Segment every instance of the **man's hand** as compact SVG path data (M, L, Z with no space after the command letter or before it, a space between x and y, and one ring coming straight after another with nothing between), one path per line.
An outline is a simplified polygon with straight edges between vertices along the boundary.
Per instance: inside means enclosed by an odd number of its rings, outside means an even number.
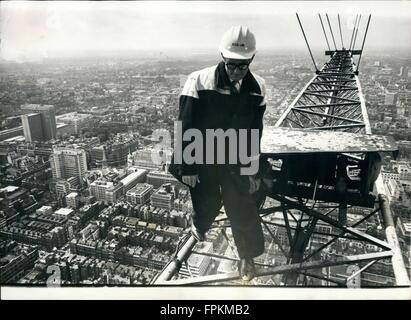
M249 192L250 194L254 194L260 187L261 183L261 179L254 176L249 176L249 185L250 183Z
M184 183L188 185L193 188L194 188L197 182L200 183L199 176L197 175L192 175L188 176L183 176L182 179L183 183Z

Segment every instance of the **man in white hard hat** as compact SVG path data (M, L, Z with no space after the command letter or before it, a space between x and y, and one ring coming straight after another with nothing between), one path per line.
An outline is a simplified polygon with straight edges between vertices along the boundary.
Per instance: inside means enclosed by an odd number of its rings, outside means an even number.
M197 71L189 75L180 97L180 106L179 119L182 123L183 133L190 129L196 128L205 135L206 129L236 129L256 130L261 138L263 126L263 116L266 108L265 99L265 87L264 80L250 71L250 67L256 52L256 41L253 33L246 26L236 26L229 29L222 37L219 49L223 60L217 65ZM241 174L242 163L220 163L216 161L212 165L207 162L189 164L183 160L183 164L175 164L174 155L169 170L177 179L189 186L193 205L192 227L191 233L199 241L204 241L206 232L210 227L223 205L230 222L239 257L239 271L243 280L250 281L255 275L254 258L262 254L264 250L264 238L258 213L257 204L253 196L257 180L255 176ZM183 149L193 141L181 141ZM225 152L229 149L229 142L225 141ZM204 159L209 151L204 145ZM255 142L260 150L259 141ZM253 139L249 139L247 143L252 143Z

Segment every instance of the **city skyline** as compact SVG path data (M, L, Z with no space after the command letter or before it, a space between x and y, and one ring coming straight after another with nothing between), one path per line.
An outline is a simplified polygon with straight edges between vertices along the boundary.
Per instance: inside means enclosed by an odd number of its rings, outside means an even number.
M364 14L355 49L360 47L369 13L373 14L363 54L356 50L325 52L326 46L317 14L320 2L194 2L164 3L154 2L54 3L2 2L0 71L0 286L24 285L23 294L35 286L101 287L106 286L132 287L168 284L186 284L197 287L203 284L245 285L236 279L238 267L232 229L226 222L226 203L202 243L194 244L190 229L194 208L189 187L169 172L172 148L161 133L169 132L172 142L179 117L181 95L194 71L216 63L221 57L217 49L220 35L230 25L245 17L256 34L259 52L250 69L253 74L264 79L263 95L266 104L260 153L270 161L260 167L261 178L254 184L266 190L255 199L260 210L265 252L256 258L259 275L246 285L274 287L292 286L317 287L394 287L409 283L411 255L411 61L407 45L409 2L371 2L358 2L355 11ZM341 18L345 45L350 42L347 21L353 7L342 1L334 3L324 1L323 11L332 19L336 44L340 47L337 12ZM294 12L299 13L314 56L312 62ZM193 46L153 50L153 43L169 46L172 41ZM128 44L140 27L143 50ZM394 47L377 50L375 46L389 35ZM188 255L187 264L178 270L175 258ZM233 123L246 117L240 108L234 109ZM269 47L272 39L285 39L276 47ZM188 25L204 27L189 28L187 35L180 32ZM370 297L366 291L360 291L360 297ZM292 271L298 264L299 276ZM250 6L255 4L256 11L251 13ZM223 90L215 94L229 94Z
M177 249L179 239L185 235L192 210L190 196L166 170L166 166L154 163L151 154L157 142L153 137L153 130L172 126L181 87L187 73L208 61L203 55L180 64L180 59L149 61L88 61L74 65L70 62L10 64L5 66L3 75L2 124L0 151L0 204L0 244L4 278L0 282L43 285L96 286L108 285L137 286L153 283ZM367 54L362 61L360 76L372 134L393 135L399 146L399 159L385 161L381 173L385 191L396 219L396 230L404 253L408 250L411 225L406 209L411 202L410 119L409 61L404 56L376 55ZM303 54L269 56L256 61L253 69L266 80L267 111L264 119L267 126L274 124L313 75L307 52ZM26 108L30 116L43 105L55 108L56 139L44 141L24 141L24 126L20 114ZM269 241L272 232L276 232L281 248L289 248L286 229L273 227L265 233L267 251L258 259L258 263L280 266L286 264L281 249ZM189 261L192 274L196 276L223 274L233 270L235 262L227 261L218 263L195 253ZM366 286L394 285L395 280L389 263L382 262L375 265L356 279ZM354 240L340 239L320 257L327 262L330 254L338 259L338 255L370 254L377 249ZM216 228L209 233L206 245L193 250L233 257L226 238ZM319 223L315 229L323 235L312 237L313 249L328 241L333 228L325 223ZM383 236L384 230L379 219L369 219L361 229L372 235ZM370 212L366 207L348 207L347 218L350 225ZM349 269L336 267L330 270L330 281L339 281ZM252 285L280 286L282 277L275 276L267 280L259 280ZM283 213L276 213L269 220L277 225L284 225ZM48 274L50 268L61 271L59 281ZM187 269L182 268L177 281L187 281ZM326 285L328 281L311 279L307 285ZM25 132L34 133L35 121L29 121ZM329 215L335 220L340 218L334 212ZM290 214L291 228L297 227ZM266 206L274 203L267 198Z
M340 14L343 40L346 47L350 41L356 14L363 14L355 48L360 48L366 25L368 14L372 15L369 31L367 37L366 50L389 48L409 49L411 41L411 2L393 1L265 1L214 2L194 1L188 7L185 1L123 2L49 2L6 1L1 3L1 29L2 37L0 58L12 61L27 61L64 56L81 56L113 52L119 54L129 51L137 53L144 53L154 51L184 51L188 54L203 50L212 51L217 49L221 34L231 25L242 24L248 25L257 37L257 44L259 49L296 50L305 50L304 40L295 15L298 11L308 39L313 50L323 50L327 47L317 13L329 15L337 47L342 47L338 27L337 14ZM325 24L330 44L333 47L329 30Z

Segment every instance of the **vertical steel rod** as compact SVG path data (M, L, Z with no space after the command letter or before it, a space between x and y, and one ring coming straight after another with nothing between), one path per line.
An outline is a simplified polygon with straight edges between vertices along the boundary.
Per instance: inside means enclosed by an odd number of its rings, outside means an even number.
M298 15L298 13L296 13L297 18L301 29L306 43L311 57L315 68L316 73L317 72L319 71L316 64L312 53L308 42L302 25L300 19Z
M329 51L331 51L328 40L325 29L323 23L322 19L320 14L318 14L321 24L322 28L325 38L327 45Z
M328 15L327 13L326 16L328 23L329 27L332 37L335 49L336 51L337 49L333 33L332 29Z
M344 49L344 45L343 41L342 30L341 28L340 17L338 13L338 18L339 28L341 40L343 50Z

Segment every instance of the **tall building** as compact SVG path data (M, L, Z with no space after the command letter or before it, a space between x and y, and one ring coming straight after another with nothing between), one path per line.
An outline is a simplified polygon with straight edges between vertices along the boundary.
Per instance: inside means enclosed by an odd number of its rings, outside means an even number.
M180 268L179 275L183 276L181 278L197 277L205 275L208 268L211 262L210 256L197 254L193 254L187 259L187 263L182 265L181 270ZM213 244L210 242L203 242L197 244L195 248L198 252L213 253Z
M44 206L40 207L40 208L36 210L36 213L44 215L48 215L53 213L53 210L51 206Z
M80 197L77 192L72 192L66 196L66 203L67 207L69 207L75 209L79 208L80 201Z
M65 196L64 197L75 190L77 190L80 183L79 178L77 177L71 177L67 179L57 179L55 186L56 193L61 196Z
M145 183L137 183L135 187L130 190L126 192L127 201L134 204L144 204L150 200L150 197L153 191L153 186L149 184Z
M126 192L134 187L137 183L141 183L145 181L146 180L147 170L141 169L137 169L136 171L131 173L124 178L120 181L123 184L124 188L124 192Z
M41 114L37 113L30 113L28 114L22 114L21 118L23 129L25 140L26 142L43 141L45 140L43 133L42 123L41 118Z
M107 203L114 203L124 196L124 194L135 186L135 185L144 181L147 173L147 171L142 169L137 169L137 171L131 173L119 181L114 181L97 180L91 183L89 187L90 193L93 196L98 200Z
M44 140L48 140L55 139L57 135L56 117L55 112L55 107L52 105L28 104L26 104L21 106L21 111L22 109L23 114L27 114L38 113L41 115L41 126Z
M38 247L24 244L20 244L15 241L6 240L8 241L0 241L0 283L3 285L9 283L15 283L24 275L26 271L34 267L35 262L39 256L38 251Z
M169 183L176 186L182 186L183 184L181 183L169 173L164 171L160 171L158 170L156 171L151 171L151 172L147 174L147 183L153 185L156 189L160 187L165 183Z
M138 139L132 136L121 135L119 133L110 143L106 143L102 145L96 146L91 149L90 155L91 165L94 167L100 167L104 165L109 166L115 166L126 165L127 163L129 153L134 151L138 144Z
M123 196L123 184L120 183L116 184L110 181L106 181L96 180L90 184L89 191L90 189L90 194L100 201L104 201L107 204L114 203Z
M384 104L387 105L395 105L396 103L398 94L395 92L391 92L387 91L385 95L385 100Z
M106 189L106 193L105 197L106 199L106 203L114 203L118 201L122 196L124 191L124 188L122 183L118 183Z
M63 147L56 147L53 151L50 161L52 170L53 178L58 179L67 179L71 177L78 177L80 183L84 175L87 170L87 159L85 150L81 149L75 149Z
M172 151L171 149L167 150L158 150L151 148L144 149L138 149L128 156L128 164L129 166L133 165L151 170L156 170L161 169L164 164L163 158L165 157L165 162L168 163L171 161Z
M408 76L409 68L406 66L401 66L400 71L400 72L399 76L404 79L408 78Z
M85 128L91 128L93 119L91 114L86 114L74 112L70 112L70 113L63 114L57 117L58 122L61 123L67 124L69 127L69 132L75 134L80 134L82 129Z
M174 193L173 195L171 184L164 184L155 192L151 195L151 204L155 207L163 208L166 209L171 210L173 205L174 199Z
M66 217L67 219L71 218L74 214L74 210L70 208L60 208L53 213L57 216L59 216Z

